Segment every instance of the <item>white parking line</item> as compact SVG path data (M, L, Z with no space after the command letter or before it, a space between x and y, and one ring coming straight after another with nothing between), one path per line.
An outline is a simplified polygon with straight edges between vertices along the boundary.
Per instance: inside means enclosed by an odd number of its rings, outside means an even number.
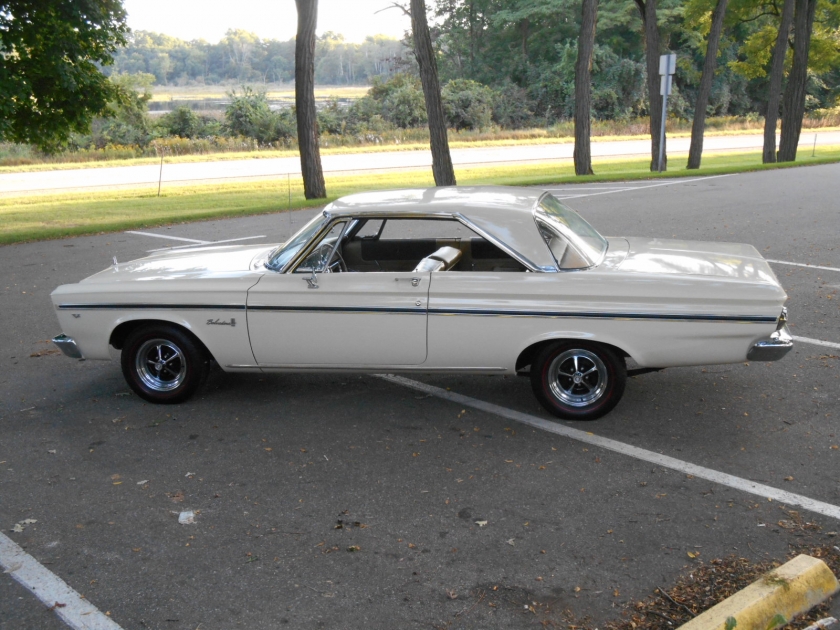
M130 234L146 236L156 238L180 241L189 242L199 244L205 244L209 242L207 241L198 240L180 237L151 233L136 231L127 231L124 233Z
M430 395L512 420L548 432L613 451L634 458L720 484L741 491L789 505L796 505L816 513L840 520L840 507L797 494L785 491L687 462L668 456L566 426L562 424L503 407L395 375L380 375L384 380L416 390Z
M809 268L826 270L835 271L840 271L840 268L825 266L813 265L805 263L797 263L793 262L770 259L765 259L767 262L779 264Z
M676 180L638 186L630 186L623 188L618 188L599 192L576 195L565 195L560 199L572 199L593 196L618 193L623 192L639 190L644 190L649 188L690 183L700 181L704 181L719 178L732 176L729 174L700 177L687 180ZM546 190L555 191L561 191L566 192L566 189L556 188L546 188Z
M75 630L122 630L120 626L92 605L62 580L39 563L6 535L0 532L0 564L6 573L31 592L46 606L53 611L69 626Z
M204 241L187 245L169 247L152 249L153 250L147 250L147 253L170 250L182 249L207 245L214 245L225 244L235 242L262 238L266 238L266 235L258 235L253 236L222 240L218 241Z
M800 342L815 345L833 348L840 349L840 343L837 343L819 340L804 337L794 336L793 335L793 339Z

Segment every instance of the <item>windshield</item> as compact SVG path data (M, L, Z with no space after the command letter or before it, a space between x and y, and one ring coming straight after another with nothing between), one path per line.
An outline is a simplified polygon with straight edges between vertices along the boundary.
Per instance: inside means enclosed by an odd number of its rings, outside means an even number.
M585 257L589 259L590 265L596 265L600 263L607 251L608 241L602 236L586 221L576 212L563 204L551 195L546 195L541 199L538 211L542 216L559 225L560 230Z
M278 271L284 268L298 253L301 249L314 235L318 233L323 226L328 220L323 214L319 214L290 239L273 253L267 266L270 268Z

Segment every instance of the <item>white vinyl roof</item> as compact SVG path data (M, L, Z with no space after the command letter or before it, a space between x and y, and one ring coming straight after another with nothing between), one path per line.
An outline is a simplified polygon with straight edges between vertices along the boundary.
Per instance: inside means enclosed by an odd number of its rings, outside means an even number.
M535 223L534 211L545 192L540 189L497 186L479 187L447 187L366 192L343 197L326 206L324 212L332 216L414 218L461 217L484 233L512 250L536 268L544 270L556 270L556 264Z

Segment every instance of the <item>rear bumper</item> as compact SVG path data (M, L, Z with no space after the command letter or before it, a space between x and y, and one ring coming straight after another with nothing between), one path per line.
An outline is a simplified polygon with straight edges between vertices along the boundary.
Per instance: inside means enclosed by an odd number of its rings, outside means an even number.
M784 357L793 348L793 339L788 330L786 325L783 326L766 338L759 341L752 346L747 355L748 361L776 361Z
M85 359L74 339L71 338L61 333L52 340L55 345L68 357L76 359Z

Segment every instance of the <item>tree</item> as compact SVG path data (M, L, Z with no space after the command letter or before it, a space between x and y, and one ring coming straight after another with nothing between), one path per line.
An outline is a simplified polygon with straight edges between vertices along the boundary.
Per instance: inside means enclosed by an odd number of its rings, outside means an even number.
M315 32L317 21L317 0L296 0L298 16L298 22L295 55L295 94L299 149L305 198L309 199L326 198L326 190L319 149L319 134L314 89L314 61L316 37Z
M119 88L105 77L98 66L111 64L117 47L124 44L127 31L126 14L119 0L0 0L0 136L2 140L33 144L50 153L65 144L72 132L87 133L94 116L108 113L108 103L124 97Z
M659 75L660 35L657 20L657 11L656 0L635 0L643 22L645 46L646 63L650 120L651 148L652 156L650 168L651 171L657 170L660 141L660 129L663 118L668 113L662 111L662 101L658 98L659 92ZM667 167L667 155L663 145L663 169Z
M778 162L795 161L804 113L808 70L808 62L817 0L795 0L794 21L794 52L792 65L783 97L782 124L778 158Z
M774 48L769 83L767 91L767 100L764 129L763 154L762 159L763 163L775 163L777 159L776 152L776 129L778 119L785 59L788 48L788 40L793 16L795 0L784 0L776 42Z
M436 186L455 186L456 181L449 149L446 122L442 102L436 60L429 30L426 12L425 0L411 0L410 10L416 58L418 62L425 101L430 133L430 142L433 162L432 169Z
M778 119L785 59L788 48L788 40L793 16L795 0L784 0L779 27L773 53L769 84L767 90L767 101L764 128L763 152L762 159L763 163L775 163L777 159L776 152L776 129Z
M706 114L713 79L716 72L718 47L722 33L728 0L718 0L712 14L711 27L709 31L707 49L701 79L696 98L687 168L696 170L700 167L703 145Z
M575 110L574 121L575 133L574 162L576 175L589 175L593 174L591 159L590 134L591 130L591 73L595 39L598 0L582 0L582 17L580 35L578 42L578 55L575 71Z

